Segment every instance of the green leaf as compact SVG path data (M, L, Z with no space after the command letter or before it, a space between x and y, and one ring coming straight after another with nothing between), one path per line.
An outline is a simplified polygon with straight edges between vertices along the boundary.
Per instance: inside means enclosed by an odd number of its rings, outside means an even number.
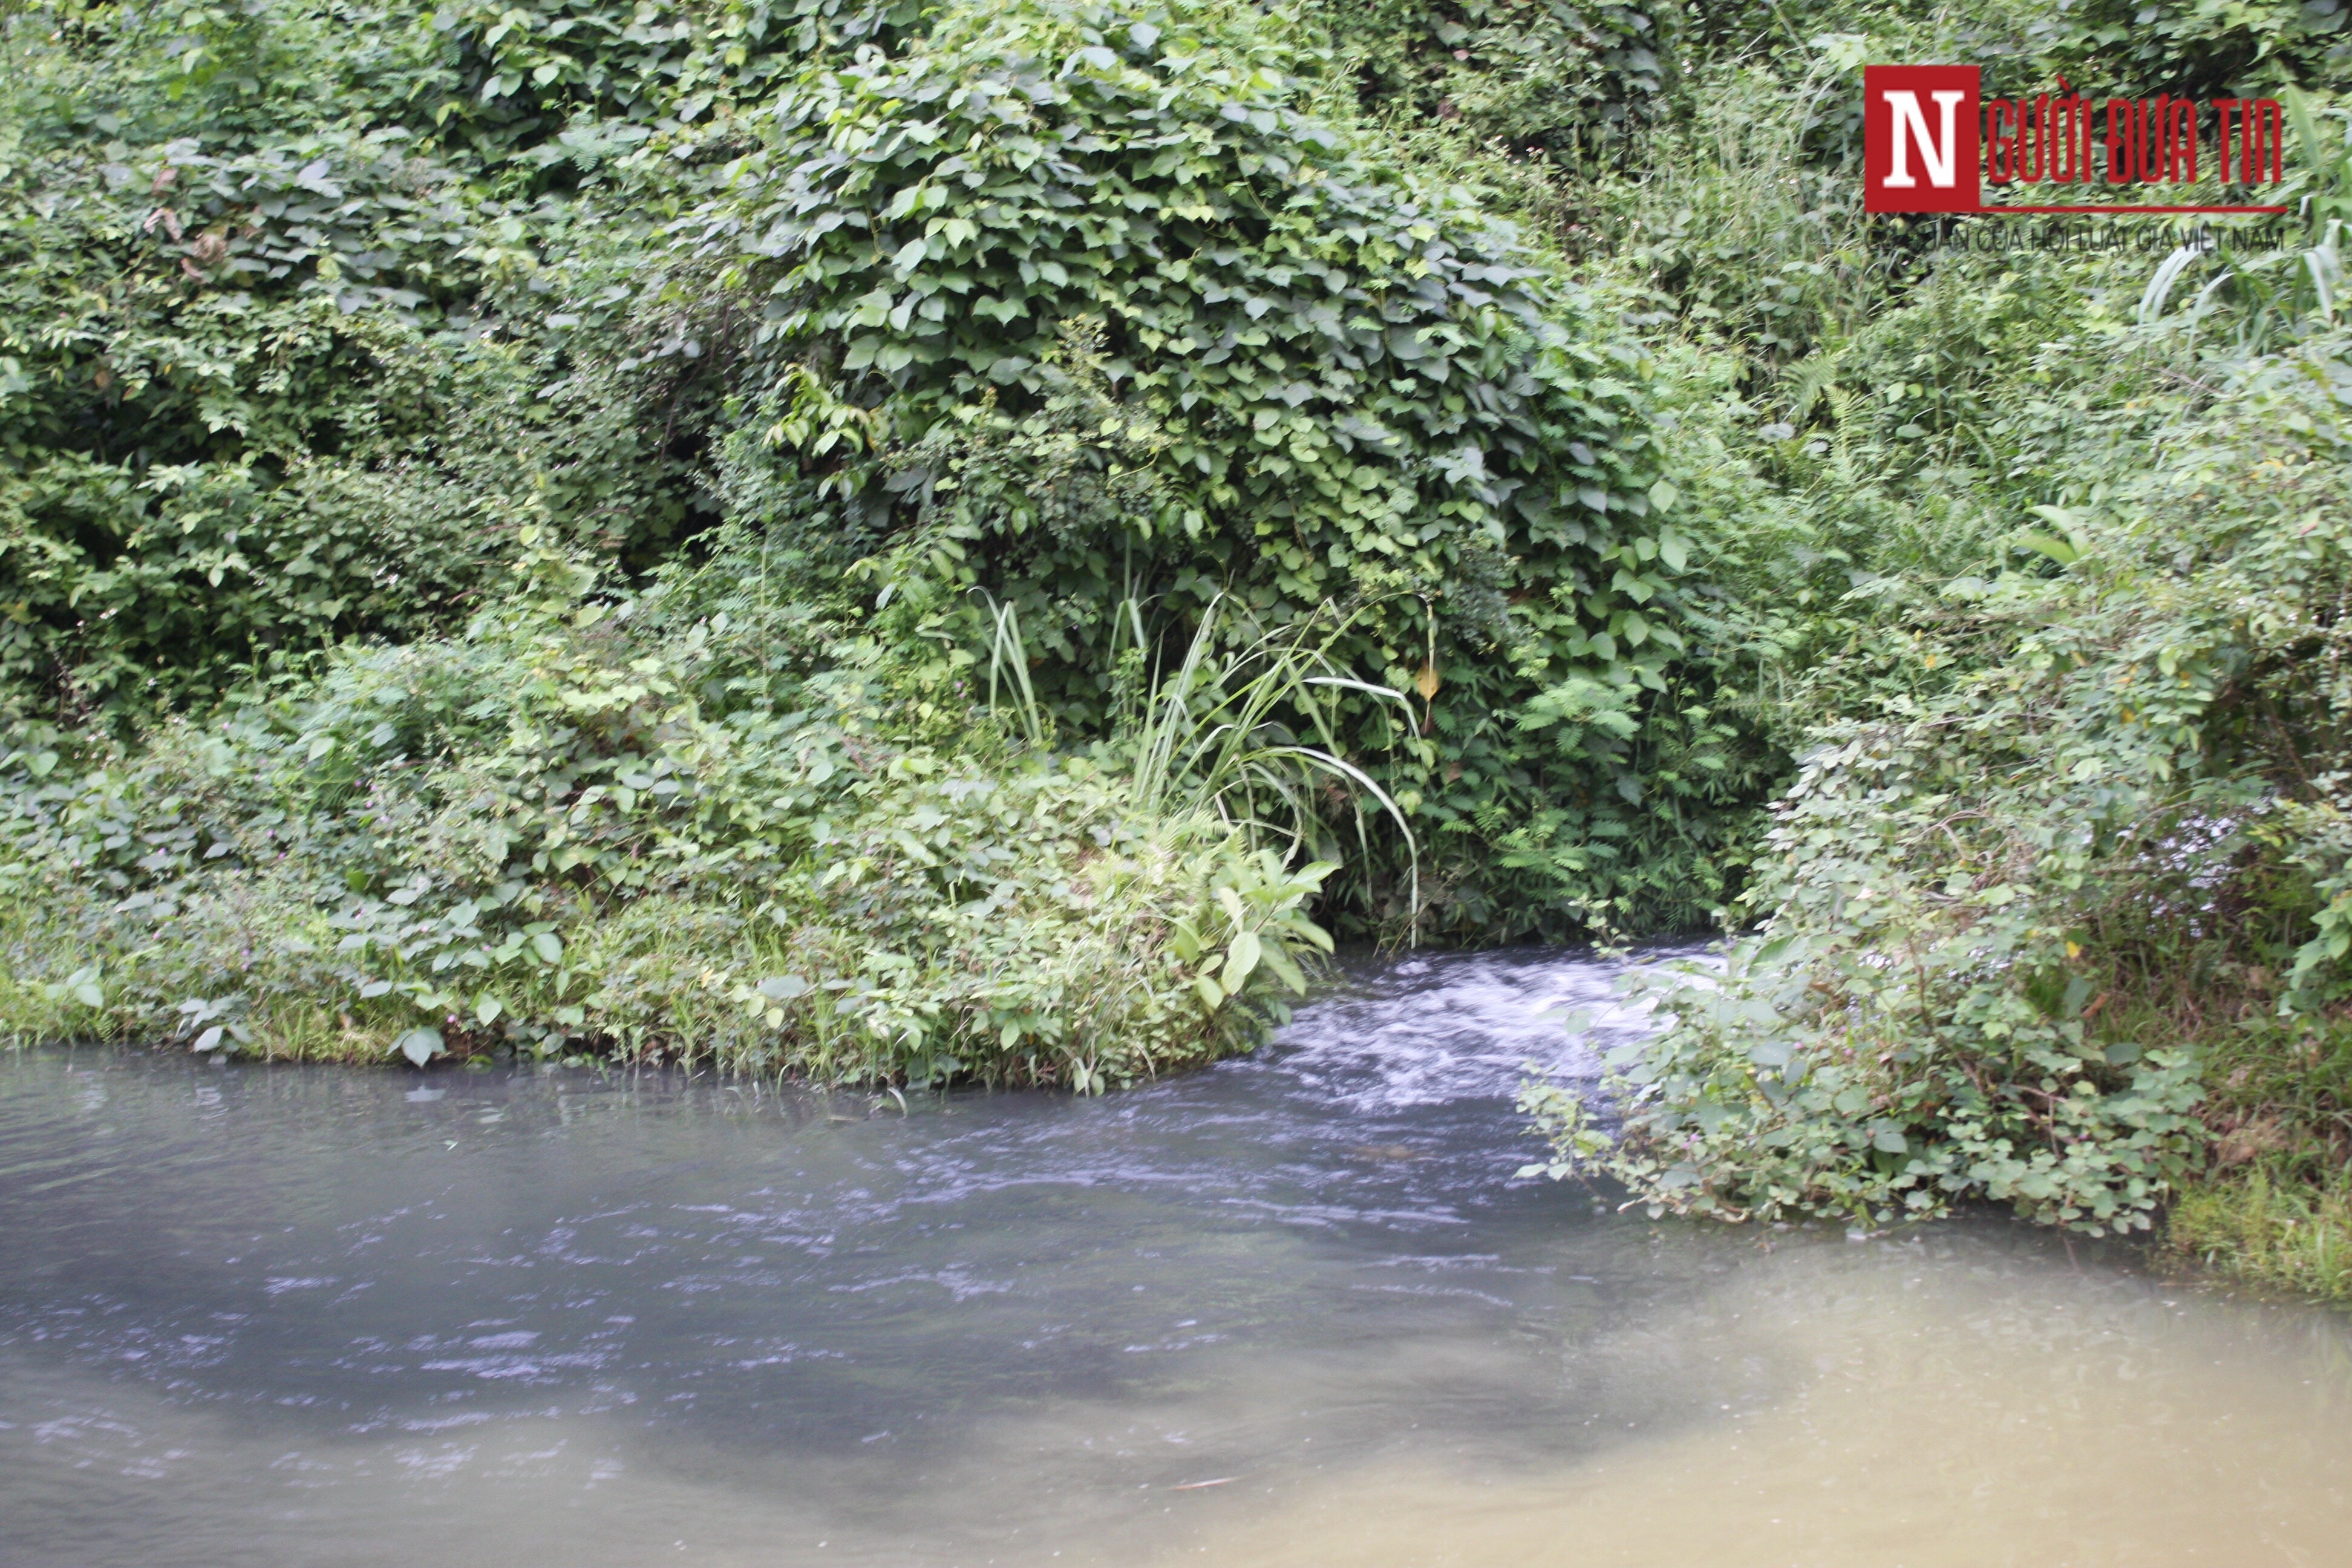
M1223 972L1223 983L1228 991L1237 990L1257 965L1261 955L1261 942L1256 932L1244 930L1235 936L1228 948Z
M443 1037L437 1030L430 1027L416 1027L407 1031L394 1041L391 1050L404 1057L415 1066L422 1068L432 1058L446 1052Z
M2039 532L2028 532L2019 537L2022 547L2045 556L2062 566L2070 566L2080 557L2080 551L2071 542Z

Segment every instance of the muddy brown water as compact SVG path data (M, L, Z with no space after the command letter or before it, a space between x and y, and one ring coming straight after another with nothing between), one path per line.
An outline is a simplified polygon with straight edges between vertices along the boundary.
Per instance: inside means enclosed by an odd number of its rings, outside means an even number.
M529 1068L474 1074L219 1068L138 1052L37 1051L0 1057L0 1559L14 1565L656 1564L1797 1565L1862 1568L2352 1563L2352 1337L2340 1316L2166 1278L2128 1247L2081 1246L1992 1216L1859 1243L1831 1228L1765 1237L1602 1212L1577 1187L1513 1180L1528 1153L1508 1099L1525 1060L1589 1074L1594 1046L1638 1021L1608 1009L1612 966L1571 953L1413 959L1359 973L1255 1058L1097 1101L1006 1094L898 1104L651 1074ZM1599 1005L1596 1033L1568 1042L1552 1008Z

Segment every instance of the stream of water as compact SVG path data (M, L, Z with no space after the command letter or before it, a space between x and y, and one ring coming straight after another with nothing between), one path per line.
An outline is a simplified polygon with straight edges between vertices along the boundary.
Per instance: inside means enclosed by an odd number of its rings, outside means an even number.
M557 1568L615 1565L1347 1564L1910 1568L2352 1563L2352 1335L2339 1317L2165 1278L2128 1248L2084 1247L1992 1216L1857 1243L1832 1227L1778 1232L1664 1224L1601 1209L1581 1188L1512 1177L1532 1152L1508 1101L1525 1060L1589 1075L1594 1046L1639 1020L1608 1011L1612 968L1571 953L1423 957L1357 973L1256 1057L1110 1098L812 1096L676 1075L530 1068L485 1072L218 1068L172 1056L91 1050L0 1054L0 1563L52 1568L446 1563ZM1568 1042L1557 1009L1599 1006L1597 1033Z

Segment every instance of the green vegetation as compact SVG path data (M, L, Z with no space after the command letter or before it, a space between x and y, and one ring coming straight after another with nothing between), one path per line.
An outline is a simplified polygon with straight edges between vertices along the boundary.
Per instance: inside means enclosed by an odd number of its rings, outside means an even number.
M2352 357L2341 241L2352 207L2344 11L2328 4L1916 7L1528 4L533 0L505 8L299 0L140 7L58 0L0 18L0 1028L289 1055L625 1054L837 1079L1120 1085L1258 1041L1336 935L1402 942L1728 930L1724 965L1655 981L1669 1026L1618 1058L1611 1108L1532 1086L1556 1173L1602 1171L1661 1211L1892 1222L1986 1198L2085 1231L2142 1230L2178 1200L2178 1247L2264 1276L2341 1289L2352 1000L2352 762L2342 726ZM1856 96L1864 59L1981 59L2007 89L2280 90L2293 104L2292 220L2132 250L1942 248L1933 225L1863 216Z
M1623 331L1457 184L1418 173L1328 100L1328 59L1292 25L1244 9L1032 5L954 10L357 11L265 0L228 9L43 8L9 16L9 276L5 659L7 1006L16 1033L187 1038L208 1049L653 1054L837 1077L1114 1084L1254 1042L1329 937L1308 919L1393 936L1572 930L1590 910L1687 917L1724 888L1751 801L1646 764L1640 710L1672 697L1684 568ZM1661 724L1677 747L1709 743L1700 715Z
M1855 202L1856 150L1814 106L1847 98L1856 59L1986 58L2025 78L2083 60L2084 34L2053 39L1986 9L1967 23L1856 12L1837 31L1721 65L1685 124L1659 132L1638 167L1592 179L1582 199L1638 237L1610 258L1675 327L1660 441L1713 549L1698 564L1725 598L1717 645L1754 661L1754 723L1797 760L1730 921L1743 931L1722 963L1657 976L1649 988L1669 1026L1612 1058L1622 1125L1558 1086L1533 1085L1525 1102L1555 1144L1550 1172L1606 1171L1654 1209L1740 1218L1810 1212L1871 1227L1983 1198L2090 1234L2147 1228L2186 1190L2173 1241L2182 1250L2294 1283L2341 1289L2344 998L2345 634L2352 346L2341 311L2340 220L2352 206L2346 121L2319 58L2229 66L2188 47L2177 74L2231 69L2289 96L2297 139L2292 222L2263 232L2226 226L2208 251L2184 228L2164 253L1948 252L1890 222L1865 237Z

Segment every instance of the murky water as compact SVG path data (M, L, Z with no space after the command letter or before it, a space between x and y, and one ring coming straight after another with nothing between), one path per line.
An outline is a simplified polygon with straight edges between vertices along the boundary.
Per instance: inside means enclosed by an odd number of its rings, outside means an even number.
M2131 1565L2352 1563L2352 1334L2330 1313L2239 1301L1996 1219L1861 1244L1829 1230L1764 1237L1604 1215L1577 1188L1510 1179L1528 1153L1507 1098L1527 1057L1576 1064L1547 1008L1606 1001L1607 970L1559 954L1412 960L1320 1005L1260 1058L1097 1102L1017 1095L914 1104L785 1097L666 1075L263 1070L94 1051L0 1059L0 1563L82 1568L190 1564L1285 1564Z

